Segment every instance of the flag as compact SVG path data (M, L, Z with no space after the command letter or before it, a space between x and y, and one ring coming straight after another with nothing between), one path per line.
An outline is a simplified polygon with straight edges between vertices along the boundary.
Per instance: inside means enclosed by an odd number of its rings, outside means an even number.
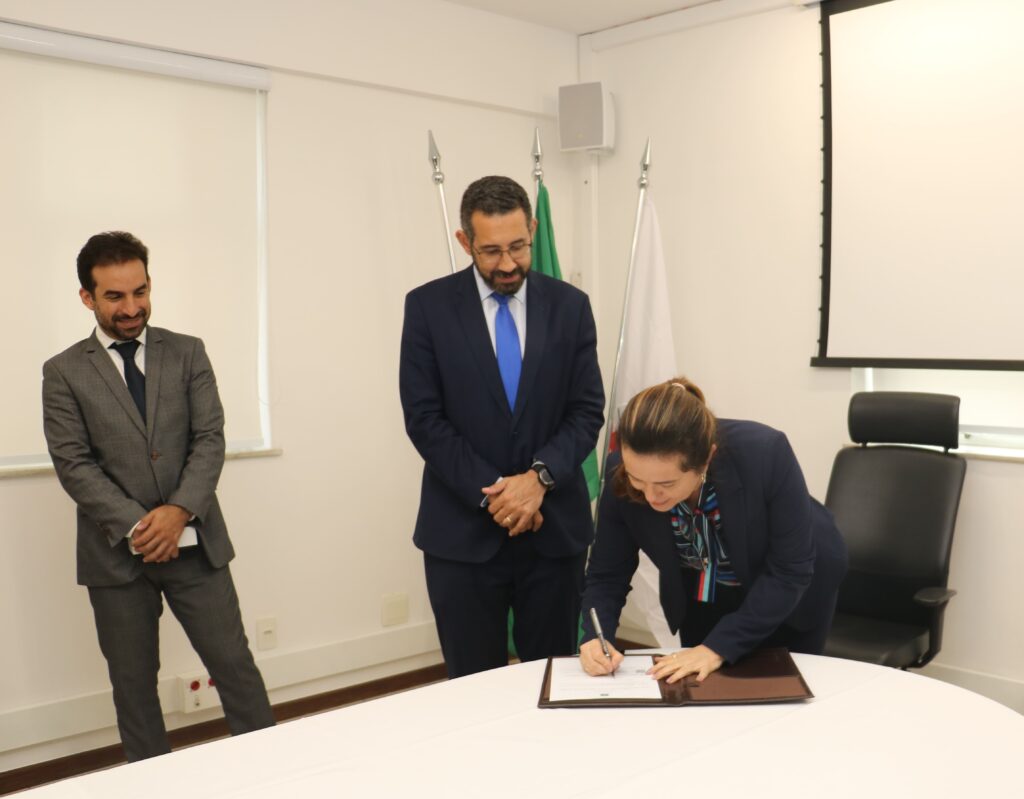
M543 182L539 180L536 203L535 214L537 221L537 227L534 238L532 256L532 269L541 273L561 280L562 277L555 244L553 227L550 208L549 193Z
M625 309L625 323L608 422L611 431L609 446L610 451L618 450L617 430L620 416L629 400L643 389L678 375L665 266L659 224L651 197L647 191L641 208L638 235L629 295ZM662 647L679 647L679 638L670 632L660 604L658 585L658 570L642 551L639 565L632 582L632 588L624 614L625 619L644 623Z
M538 181L538 188L535 213L537 221L537 227L534 237L532 256L532 269L538 272L561 280L562 276L555 243L548 190L542 181ZM600 489L600 481L597 452L595 451L589 454L581 467L587 483L590 499L595 500Z
M562 276L555 243L548 190L542 181L538 181L535 215L537 226L534 236L532 251L531 270L561 280ZM586 480L591 501L596 499L600 490L600 477L596 449L588 455L581 467ZM514 618L511 610L508 619L508 648L512 656L516 655L512 632ZM579 635L578 640L582 639L583 631L581 620L579 627Z

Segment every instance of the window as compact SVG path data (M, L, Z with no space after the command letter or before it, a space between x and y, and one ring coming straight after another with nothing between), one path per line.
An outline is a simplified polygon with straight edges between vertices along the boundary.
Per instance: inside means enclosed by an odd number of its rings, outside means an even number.
M1019 198L1024 181L1024 160L1019 143L1024 135L1024 56L1017 39L1024 21L1024 4L1007 0L835 0L822 6L825 170L821 333L814 365L853 367L853 390L906 390L955 394L961 398L961 451L1024 457L1024 341L1018 299L1024 289L1024 273L1017 265L1024 243Z
M0 322L8 374L3 401L5 423L0 429L0 469L48 463L42 431L39 387L42 361L91 334L94 319L79 301L74 257L90 235L119 228L134 233L149 247L153 295L152 324L203 337L214 365L225 410L229 451L269 447L269 416L266 403L264 134L266 71L0 23L0 47L50 37L41 51L61 53L62 58L0 48L0 99L5 113L0 138L0 239L3 243L6 306ZM140 65L172 74L137 71Z
M960 418L960 452L1007 457L1024 458L1024 377L1022 372L863 368L853 370L853 391L918 391L951 394L961 397Z

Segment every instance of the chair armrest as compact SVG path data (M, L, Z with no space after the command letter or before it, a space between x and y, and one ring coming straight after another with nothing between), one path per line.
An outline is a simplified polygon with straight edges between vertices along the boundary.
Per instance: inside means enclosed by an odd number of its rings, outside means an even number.
M927 587L916 592L913 598L915 602L929 608L938 608L944 606L957 593L955 590L941 587Z

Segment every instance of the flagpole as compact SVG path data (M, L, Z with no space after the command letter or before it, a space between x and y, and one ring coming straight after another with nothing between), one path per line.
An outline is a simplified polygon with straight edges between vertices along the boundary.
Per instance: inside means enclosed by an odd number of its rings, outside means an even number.
M441 157L437 147L431 130L428 130L428 157L433 168L432 179L438 189L441 210L445 231L445 238L449 255L451 272L455 274L457 270L444 188L444 175L440 168Z
M627 317L632 286L635 263L643 205L648 186L648 173L651 163L651 141L648 137L641 163L641 172L638 182L639 194L626 283L618 344L614 367L604 445L600 466L600 484L602 493L605 481L605 467L610 448L610 439L615 420L612 418L616 411L614 405L620 365L627 322Z
M534 142L532 152L533 162L534 166L532 176L533 174L535 192L534 197L534 214L536 217L536 210L539 197L539 188L540 184L543 180L543 171L542 162L543 156L539 132L539 127L535 127Z

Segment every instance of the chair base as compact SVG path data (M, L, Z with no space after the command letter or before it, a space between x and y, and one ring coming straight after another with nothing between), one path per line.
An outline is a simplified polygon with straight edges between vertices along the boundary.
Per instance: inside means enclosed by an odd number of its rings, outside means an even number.
M929 631L927 627L892 622L836 613L825 647L825 655L899 668L911 667L920 662L929 649Z

